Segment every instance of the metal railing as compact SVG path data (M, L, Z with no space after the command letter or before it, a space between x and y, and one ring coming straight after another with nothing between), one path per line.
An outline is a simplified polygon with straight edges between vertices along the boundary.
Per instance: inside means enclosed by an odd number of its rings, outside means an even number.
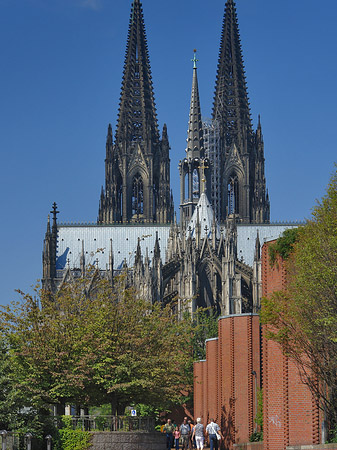
M0 431L1 441L1 450L18 450L20 445L20 441L19 434L11 432L7 432L6 430L2 430Z
M155 431L155 419L151 417L142 417L120 416L100 415L96 416L92 415L82 415L80 416L70 416L73 428L74 429L80 429L88 431L103 431L126 432L151 432ZM59 424L62 421L58 421Z

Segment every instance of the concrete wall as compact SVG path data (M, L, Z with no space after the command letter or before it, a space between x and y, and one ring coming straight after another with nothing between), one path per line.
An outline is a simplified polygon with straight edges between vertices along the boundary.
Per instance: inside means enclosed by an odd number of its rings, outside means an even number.
M233 446L234 450L263 450L263 442L251 442L253 443L235 444Z
M166 435L157 432L153 433L123 432L92 432L92 445L90 450L146 450L166 450Z
M337 450L337 444L328 444L324 445L306 445L300 446L302 445L297 446L293 446L287 447L287 450Z

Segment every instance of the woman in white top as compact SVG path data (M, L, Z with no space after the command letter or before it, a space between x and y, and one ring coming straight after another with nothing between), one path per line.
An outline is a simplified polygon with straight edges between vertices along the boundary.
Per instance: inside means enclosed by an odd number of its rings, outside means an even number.
M197 418L197 423L194 427L193 429L192 442L195 437L195 439L197 447L197 449L203 450L204 440L204 427L202 423L201 425L201 418Z

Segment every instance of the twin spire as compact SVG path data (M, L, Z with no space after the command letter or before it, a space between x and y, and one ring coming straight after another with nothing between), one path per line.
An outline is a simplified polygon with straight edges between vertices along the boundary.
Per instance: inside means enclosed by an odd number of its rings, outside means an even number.
M233 0L228 0L226 4L221 38L217 73L213 109L213 118L219 122L222 136L225 146L229 147L233 144L239 144L241 134L246 130L251 133L252 127L249 103L245 75L236 8Z
M193 76L187 140L186 157L180 163L181 189L180 206L186 212L184 221L189 221L200 196L205 189L205 165L201 163L207 155L212 166L212 185L208 192L219 221L225 221L228 215L234 213L239 221L248 223L269 222L269 201L266 197L263 140L260 124L257 134L253 133L236 10L234 0L226 0L214 99L212 129L205 140L202 123L198 83L196 51L193 58ZM133 0L129 25L115 142L113 144L111 127L108 132L106 167L106 189L102 190L98 223L155 223L170 223L173 219L173 201L170 189L170 173L169 144L165 125L161 140L159 134L148 49L141 0Z
M146 139L158 140L159 136L156 110L153 90L152 79L144 21L141 2L138 0L134 0L132 6L130 18L125 59L117 128L116 135L116 142L119 143L126 140L133 142L139 142Z

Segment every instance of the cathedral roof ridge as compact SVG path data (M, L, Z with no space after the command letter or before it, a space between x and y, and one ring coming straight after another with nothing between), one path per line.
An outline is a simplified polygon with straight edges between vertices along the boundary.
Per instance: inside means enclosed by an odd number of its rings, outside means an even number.
M118 222L110 223L99 223L95 221L84 222L78 221L79 222L73 221L63 221L57 223L58 229L59 227L68 228L85 227L110 228L108 227L115 228L142 228L146 227L151 228L169 228L171 225L171 223L140 223L142 222L136 223L130 222L126 223L122 222L116 223Z

